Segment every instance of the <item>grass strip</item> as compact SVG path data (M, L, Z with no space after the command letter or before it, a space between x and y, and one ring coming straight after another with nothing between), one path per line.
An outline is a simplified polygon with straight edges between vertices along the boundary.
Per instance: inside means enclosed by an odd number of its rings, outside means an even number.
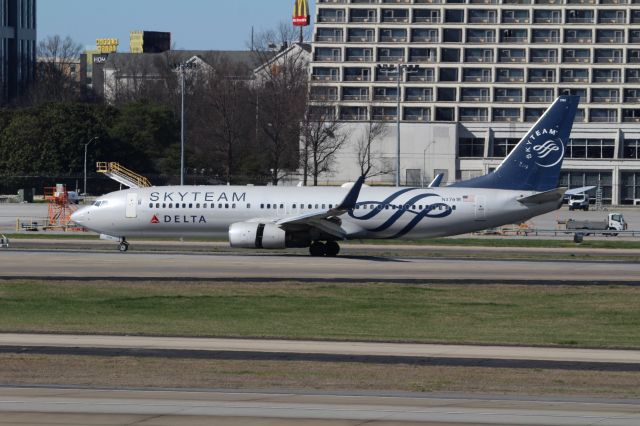
M229 336L267 338L426 342L640 348L640 311L638 307L640 288L619 286L600 287L554 286L469 285L453 286L438 285L271 283L154 283L95 282L91 283L8 281L0 283L0 332L44 332L206 336Z

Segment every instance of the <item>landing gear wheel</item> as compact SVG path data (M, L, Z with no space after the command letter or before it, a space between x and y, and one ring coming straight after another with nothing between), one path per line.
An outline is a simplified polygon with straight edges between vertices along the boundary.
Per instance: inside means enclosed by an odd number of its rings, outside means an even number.
M324 243L320 242L313 242L309 248L310 255L314 257L318 257L325 256L326 254L326 247Z
M118 250L123 253L128 251L129 245L126 241L124 241L120 243L118 247Z
M339 254L340 250L340 247L338 243L334 241L330 241L326 243L326 256L329 257L335 257Z

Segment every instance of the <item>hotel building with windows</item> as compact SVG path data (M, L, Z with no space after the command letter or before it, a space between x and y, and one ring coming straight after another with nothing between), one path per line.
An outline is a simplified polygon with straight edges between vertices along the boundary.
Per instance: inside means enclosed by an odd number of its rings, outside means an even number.
M24 92L35 77L36 59L36 0L0 0L0 106L14 100Z
M370 120L389 121L389 131L379 143L378 155L394 168L396 147L395 124L399 113L402 139L401 172L403 185L421 185L440 172L445 172L449 182L483 174L495 168L559 94L575 94L582 98L563 168L561 186L601 185L604 203L631 204L640 198L640 0L317 0L314 33L310 96L317 105L334 108L339 118L347 122L354 139L361 137ZM355 148L350 146L342 149L335 169L341 171L328 178L327 183L353 179L358 172ZM417 65L400 73L399 92L397 68L384 65ZM375 178L380 183L394 183L392 172Z

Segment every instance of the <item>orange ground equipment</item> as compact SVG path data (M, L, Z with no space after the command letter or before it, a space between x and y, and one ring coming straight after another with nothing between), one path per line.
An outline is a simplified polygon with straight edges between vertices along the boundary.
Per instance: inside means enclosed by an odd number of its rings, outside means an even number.
M80 231L85 229L72 225L70 217L78 208L78 206L69 202L69 194L65 185L59 184L54 187L44 187L44 198L48 203L48 223L46 227L47 230Z

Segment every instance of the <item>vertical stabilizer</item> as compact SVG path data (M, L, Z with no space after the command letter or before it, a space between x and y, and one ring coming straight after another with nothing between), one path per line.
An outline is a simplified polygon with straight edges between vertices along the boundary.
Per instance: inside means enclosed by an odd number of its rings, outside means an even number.
M466 181L457 183L451 186L464 187L502 189L540 191L548 191L556 188L559 180L561 168L571 132L580 96L559 96L495 171L486 175Z

